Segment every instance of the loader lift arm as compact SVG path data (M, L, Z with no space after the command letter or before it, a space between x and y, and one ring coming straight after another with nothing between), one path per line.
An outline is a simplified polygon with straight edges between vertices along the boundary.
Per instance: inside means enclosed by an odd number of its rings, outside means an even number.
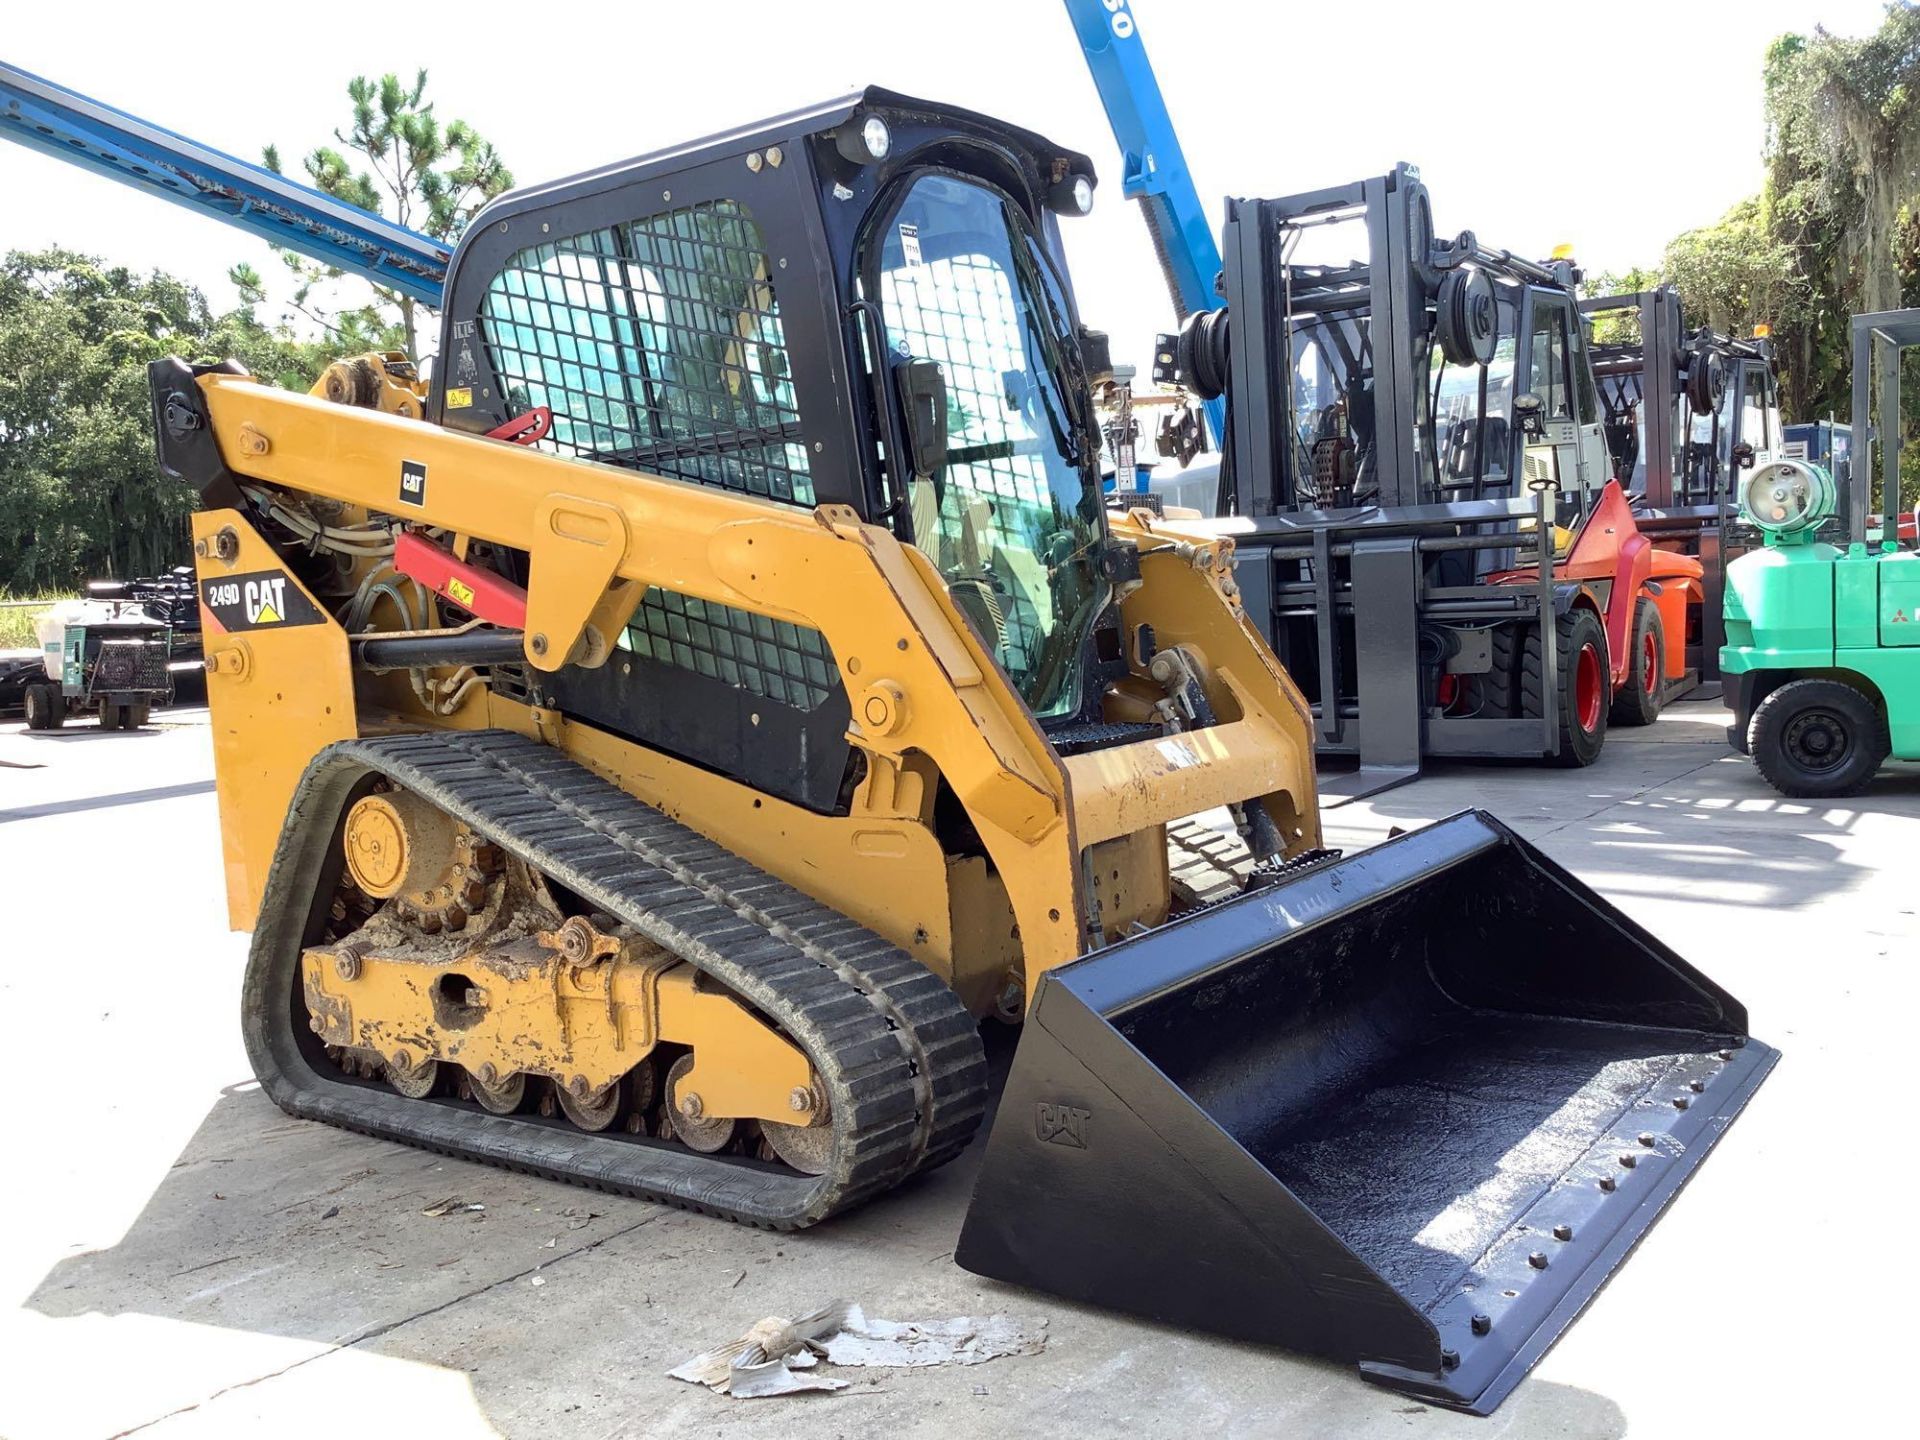
M0 136L193 210L437 308L451 252L445 243L0 61Z

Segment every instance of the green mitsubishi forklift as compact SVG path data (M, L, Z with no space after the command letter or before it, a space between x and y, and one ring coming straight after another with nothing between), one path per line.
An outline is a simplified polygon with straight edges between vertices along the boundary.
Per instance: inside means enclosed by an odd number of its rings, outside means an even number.
M1728 566L1724 606L1726 643L1720 655L1723 684L1734 717L1728 739L1780 793L1797 798L1841 797L1864 791L1887 759L1920 760L1920 551L1900 547L1901 355L1920 344L1920 308L1856 316L1852 328L1852 418L1855 449L1838 477L1804 461L1781 459L1756 467L1741 488L1741 517L1761 532L1765 543ZM1874 441L1878 442L1883 506L1876 519L1873 505Z

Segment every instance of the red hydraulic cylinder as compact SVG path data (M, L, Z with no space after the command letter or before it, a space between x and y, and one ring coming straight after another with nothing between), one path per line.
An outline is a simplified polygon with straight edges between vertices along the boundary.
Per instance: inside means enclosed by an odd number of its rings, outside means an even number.
M463 562L449 550L411 531L401 533L396 542L394 568L482 620L507 628L525 629L528 595L523 588L494 573Z

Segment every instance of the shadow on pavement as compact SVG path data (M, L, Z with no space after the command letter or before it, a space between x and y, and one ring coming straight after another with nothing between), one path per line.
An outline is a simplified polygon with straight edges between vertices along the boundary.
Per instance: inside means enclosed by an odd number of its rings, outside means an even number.
M0 824L71 813L212 793L216 787L213 781L206 780L120 792L0 810Z
M251 1083L224 1091L117 1245L60 1260L29 1297L30 1310L72 1329L70 1362L126 1370L98 1341L103 1317L154 1317L136 1328L184 1347L142 1396L116 1395L115 1427L190 1408L208 1423L234 1415L288 1419L273 1407L319 1385L344 1404L378 1364L379 1383L427 1429L469 1402L446 1400L446 1379L460 1378L486 1428L545 1439L703 1433L803 1436L857 1433L1191 1433L1199 1424L1226 1432L1369 1436L1417 1422L1424 1434L1486 1435L1488 1424L1366 1385L1350 1368L1141 1322L969 1276L950 1257L981 1149L887 1198L804 1234L777 1234L461 1162L285 1117ZM898 1319L1001 1312L1049 1320L1045 1353L970 1367L848 1373L855 1387L839 1395L735 1403L666 1377L669 1367L770 1313L793 1314L839 1294ZM1614 1438L1627 1432L1627 1418L1609 1397L1533 1378L1499 1412L1518 1433ZM274 1363L261 1369L262 1336L306 1344L273 1344Z
M1710 756L1674 779L1656 780L1635 792L1604 772L1570 772L1558 793L1531 784L1516 804L1494 780L1452 767L1431 771L1420 790L1386 792L1369 800L1367 824L1413 829L1465 807L1484 808L1549 850L1610 896L1641 894L1696 903L1802 908L1860 885L1882 868L1858 837L1862 827L1877 819L1920 817L1920 773L1885 770L1866 794L1839 800L1791 800L1776 793L1742 760L1729 754ZM1356 818L1344 810L1330 813L1329 827L1353 826Z

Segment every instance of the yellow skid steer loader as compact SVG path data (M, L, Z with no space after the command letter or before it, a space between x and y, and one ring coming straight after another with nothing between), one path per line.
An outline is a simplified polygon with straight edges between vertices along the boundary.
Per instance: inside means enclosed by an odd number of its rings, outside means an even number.
M263 386L232 365L151 367L161 463L206 497L194 527L231 921L255 932L242 1007L247 1048L267 1093L293 1115L770 1227L807 1227L957 1155L986 1109L981 1021L1027 1021L958 1256L983 1275L1360 1362L1370 1377L1460 1408L1490 1409L1597 1290L1772 1064L1733 999L1488 817L1469 813L1346 861L1321 850L1308 710L1239 604L1230 543L1103 511L1092 384L1107 371L1104 340L1079 325L1058 229L1093 201L1088 159L986 117L873 89L826 106L501 198L479 214L452 258L433 383L397 354L340 361L308 397Z

